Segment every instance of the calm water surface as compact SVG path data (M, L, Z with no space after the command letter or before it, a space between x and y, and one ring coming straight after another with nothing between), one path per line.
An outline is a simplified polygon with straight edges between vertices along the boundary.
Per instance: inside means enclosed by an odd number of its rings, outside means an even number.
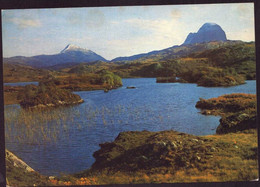
M18 82L14 83L4 83L5 86L24 86L32 84L34 85L38 85L38 82Z
M247 81L247 84L225 88L209 88L199 87L195 84L172 83L162 84L157 84L155 78L141 78L139 79L123 79L123 87L106 93L102 91L87 91L75 92L86 101L82 104L70 107L53 109L69 117L67 125L55 142L50 142L38 144L19 142L14 139L7 140L6 144L7 148L15 153L33 168L43 174L48 175L58 175L62 173L72 173L81 171L90 167L96 161L91 155L99 149L99 144L105 142L114 140L121 131L146 130L152 131L173 130L198 135L215 134L216 128L218 126L220 117L201 115L195 105L199 98L208 98L217 97L224 94L235 93L256 93L256 81ZM10 112L19 114L21 110L19 105L10 105L5 107L5 113L9 114ZM126 89L127 86L136 86L136 89ZM56 124L49 123L48 128L53 128Z

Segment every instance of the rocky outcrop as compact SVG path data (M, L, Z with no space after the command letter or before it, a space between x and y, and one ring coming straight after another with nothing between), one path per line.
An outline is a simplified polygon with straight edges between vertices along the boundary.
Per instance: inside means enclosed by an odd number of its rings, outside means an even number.
M162 170L170 170L173 172L178 170L181 168L194 167L212 157L212 152L214 152L216 148L212 147L211 141L204 138L174 131L149 132L149 131L132 131L128 132L123 132L118 135L114 142L108 143L100 144L101 149L93 154L96 160L91 169L95 171L107 169L111 171L130 172L142 171L147 172L158 172Z
M184 43L183 44L185 45L198 43L202 43L214 41L227 41L226 35L222 28L218 25L214 23L205 23L198 31L197 33L189 33L189 34L186 39Z
M223 134L251 129L257 129L256 114L256 95L252 94L240 94L231 94L220 96L217 98L205 99L201 99L197 102L196 107L202 109L202 114L207 115L221 115L220 123L216 131L217 134Z
M11 152L7 150L6 151L5 155L6 157L6 162L9 164L13 165L14 167L21 168L28 172L34 172L36 171L29 166L23 161Z
M6 167L6 182L8 186L49 186L50 184L48 177L42 175L37 172L28 165L14 154L8 150L7 149L5 153Z
M139 183L146 181L156 181L152 178L162 178L157 181L166 181L170 182L177 181L187 182L194 181L200 182L205 181L252 180L258 176L257 162L257 134L256 129L246 133L234 133L219 135L197 136L170 130L168 131L151 132L149 131L132 131L120 133L116 139L112 142L107 142L100 145L100 150L94 153L96 161L88 171L82 173L77 177L86 176L111 176L110 180L114 180L114 175L119 177L126 176L124 182L129 183L127 179L137 175L144 176ZM255 166L253 170L249 169L249 163L246 159L254 160ZM244 173L248 172L245 176L240 173L242 167ZM139 181L131 181L134 183ZM211 175L207 176L208 172Z
M238 113L240 114L236 114L225 117L222 117L220 120L220 124L217 128L216 132L218 133L216 134L224 134L233 132L242 131L248 129L255 129L257 128L256 115L255 113L255 115L244 113Z

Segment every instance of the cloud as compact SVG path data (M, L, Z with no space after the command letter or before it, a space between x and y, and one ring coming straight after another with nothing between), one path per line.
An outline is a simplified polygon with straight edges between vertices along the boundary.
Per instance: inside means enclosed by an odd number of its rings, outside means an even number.
M77 44L87 44L89 42L94 42L94 39L90 37L86 36L82 37L72 37L67 39L68 41L69 42L76 45Z
M244 4L246 3L242 3L237 5L237 9L240 13L241 11L241 15L242 14L252 11L253 7L253 3L248 3Z
M183 32L184 28L183 24L178 21L173 19L169 20L163 19L152 20L136 19L128 19L130 20L126 20L125 22L132 25L132 27L136 27L137 33L139 29L141 31L146 31L146 35L155 37L155 39L154 40L159 37L162 39L162 38L176 40L179 42L183 37L186 34Z
M254 28L247 28L249 29L244 29L240 31L228 32L226 32L227 38L233 40L251 41L255 41L255 35Z
M41 20L36 19L20 18L11 18L10 21L15 24L19 26L18 27L22 28L35 27L41 27L42 25L40 21Z
M84 27L88 29L98 29L102 27L106 23L106 19L102 11L96 8L89 8L85 11L87 12L78 12L73 9L66 12L67 16L66 15L66 20L69 24L73 26L77 26Z
M69 13L67 20L70 24L75 25L82 24L83 22L83 20L79 14L75 13L71 13L70 15Z
M182 14L180 10L176 9L172 9L171 14L171 15L174 19L178 19L181 18Z
M135 35L122 38L118 38L110 40L104 41L104 46L113 46L113 49L105 50L108 51L105 55L109 60L118 56L128 56L137 54L142 53L146 53L155 50L159 50L164 49L170 47L174 45L180 45L185 39L187 33L183 32L184 28L183 25L178 22L171 20L146 20L133 19L124 21L133 26L136 33ZM117 54L117 56L114 55Z
M239 3L234 6L233 11L237 13L235 14L239 16L237 17L242 21L254 22L254 7L253 3Z

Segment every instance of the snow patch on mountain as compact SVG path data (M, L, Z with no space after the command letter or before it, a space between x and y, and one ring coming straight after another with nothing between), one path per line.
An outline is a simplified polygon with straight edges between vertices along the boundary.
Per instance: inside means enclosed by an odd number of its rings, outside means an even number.
M68 44L60 53L65 53L71 51L78 51L82 52L93 53L92 51L85 48L82 48L78 46L72 44Z

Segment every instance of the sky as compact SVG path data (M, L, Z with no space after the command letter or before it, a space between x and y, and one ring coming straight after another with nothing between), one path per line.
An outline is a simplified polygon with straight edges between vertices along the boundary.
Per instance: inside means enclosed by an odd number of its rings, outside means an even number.
M226 33L228 40L255 41L254 24L254 7L253 3L236 3L234 4L217 4L195 5L168 5L146 6L99 7L77 8L30 9L24 9L2 10L2 25L3 57L20 56L32 56L44 54L57 54L69 44L73 44L93 51L108 60L121 56L129 56L167 48L176 45L181 45L185 40L187 36L190 32L197 32L202 25L207 22L219 24Z

